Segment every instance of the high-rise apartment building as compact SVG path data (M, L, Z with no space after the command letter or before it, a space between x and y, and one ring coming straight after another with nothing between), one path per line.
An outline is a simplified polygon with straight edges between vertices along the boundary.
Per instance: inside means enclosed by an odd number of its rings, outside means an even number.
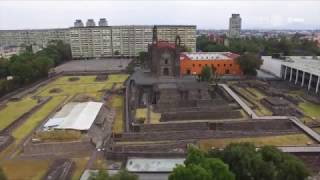
M74 22L74 27L63 29L24 30L0 30L0 46L19 46L23 44L29 45L30 44L38 45L40 47L44 47L52 40L62 40L67 43L70 43L73 58L94 58L114 56L120 55L123 56L137 56L142 51L147 51L149 45L152 41L152 30L154 26L140 25L108 26L105 17L99 20L99 26L95 26L93 19L89 19L86 24L86 26L83 26L82 20L78 19ZM179 35L181 40L181 44L187 47L192 51L196 51L196 26L190 25L157 25L157 33L158 39L174 43L177 35Z
M240 38L241 28L241 19L240 14L232 14L232 15L229 20L229 28L228 37L231 38Z
M95 23L96 22L92 19L88 19L86 23L87 28L88 27L92 27L96 26Z
M38 29L36 30L0 30L0 46L20 46L24 44L25 45L37 45L41 47L45 47L47 45L49 41L54 40L61 40L67 43L70 43L70 40L69 29Z
M169 43L174 43L177 35L179 35L181 40L181 45L183 45L189 48L192 52L196 51L196 26L184 25L157 25L157 35L159 40L162 40L169 41Z
M70 28L70 42L72 54L73 58L84 58L103 57L112 56L111 32L111 27L101 27L97 26L95 27L88 27L74 28Z
M84 25L81 19L77 19L74 23L74 27L83 27Z
M153 26L125 25L123 26L90 27L78 28L71 28L70 33L72 54L73 58L89 58L113 56L119 55L128 56L136 56L143 51L147 51L149 45L152 41L152 32ZM196 47L196 26L164 25L157 25L157 33L158 39L174 43L177 35L179 35L181 40L181 44L187 47L192 51L195 51Z
M99 26L108 26L108 22L107 22L106 18L100 18L99 22Z

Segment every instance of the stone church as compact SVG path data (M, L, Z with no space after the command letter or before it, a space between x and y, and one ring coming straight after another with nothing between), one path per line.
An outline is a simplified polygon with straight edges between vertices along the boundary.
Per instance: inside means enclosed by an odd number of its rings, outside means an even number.
M208 84L205 82L198 82L193 76L180 76L180 53L182 49L180 45L180 39L178 35L176 38L175 43L170 43L166 41L158 40L156 35L157 28L154 26L153 33L153 39L152 43L148 48L148 53L147 68L141 69L135 72L130 78L131 86L131 90L135 95L131 97L131 105L138 107L152 105L156 111L163 112L167 111L168 109L191 108L198 108L202 106L206 106L211 100L208 89Z

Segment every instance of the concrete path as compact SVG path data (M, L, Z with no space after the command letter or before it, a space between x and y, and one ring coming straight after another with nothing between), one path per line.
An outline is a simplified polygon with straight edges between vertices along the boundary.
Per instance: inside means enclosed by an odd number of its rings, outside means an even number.
M283 152L294 153L319 153L320 151L320 146L289 146L287 147L276 147L279 149L283 151Z
M301 129L306 133L308 134L317 141L320 142L320 135L316 132L314 131L299 120L298 118L294 117L290 117L290 120L294 123Z
M232 98L243 108L241 109L244 109L249 116L253 118L251 119L256 119L258 117L254 111L244 102L241 99L238 95L234 92L225 84L219 84L219 86L223 87Z
M219 86L223 87L232 98L241 106L243 110L245 110L248 115L253 119L289 119L297 126L307 134L319 143L320 143L320 135L316 132L314 131L303 123L297 118L292 116L257 116L255 112L233 91L225 84L219 84Z

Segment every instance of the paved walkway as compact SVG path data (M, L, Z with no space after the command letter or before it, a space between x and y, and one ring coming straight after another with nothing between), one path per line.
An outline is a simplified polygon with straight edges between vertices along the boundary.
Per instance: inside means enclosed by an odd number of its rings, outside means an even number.
M224 88L231 97L236 100L236 101L246 112L251 118L252 116L252 119L256 119L258 117L254 111L244 102L241 99L238 95L234 92L225 84L219 84L220 86Z
M320 135L316 132L314 131L303 123L297 118L292 116L257 116L255 112L234 92L225 84L219 84L219 86L223 87L227 92L246 112L252 119L289 119L302 130L311 137L315 140L320 143ZM320 150L320 147L319 148Z
M297 152L302 153L319 153L320 151L320 146L289 146L287 147L276 147L279 149L283 151L284 152L293 153Z

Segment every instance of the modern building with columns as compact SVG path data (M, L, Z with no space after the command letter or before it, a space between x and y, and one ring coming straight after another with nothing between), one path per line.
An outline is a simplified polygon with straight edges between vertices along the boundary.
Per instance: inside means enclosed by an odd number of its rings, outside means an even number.
M286 80L302 87L306 88L310 91L314 91L319 94L320 89L320 57L302 56L292 56L281 59L272 58L271 56L262 56L263 64L261 67L261 69L269 72L284 80Z

